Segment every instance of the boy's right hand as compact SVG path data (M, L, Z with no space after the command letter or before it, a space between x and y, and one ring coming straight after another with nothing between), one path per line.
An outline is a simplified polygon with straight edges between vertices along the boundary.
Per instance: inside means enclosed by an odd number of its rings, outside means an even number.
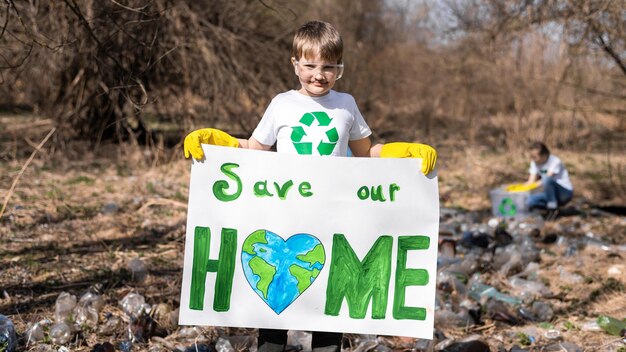
M200 144L209 144L222 146L237 147L239 146L239 141L227 133L217 129L211 128L205 128L190 132L185 138L184 143L184 152L185 158L189 158L191 155L195 160L200 160L204 158L204 153Z
M388 143L383 145L380 152L380 157L387 158L422 158L422 165L421 170L424 175L426 175L433 171L435 167L437 159L437 153L435 149L429 145L417 143L398 142Z

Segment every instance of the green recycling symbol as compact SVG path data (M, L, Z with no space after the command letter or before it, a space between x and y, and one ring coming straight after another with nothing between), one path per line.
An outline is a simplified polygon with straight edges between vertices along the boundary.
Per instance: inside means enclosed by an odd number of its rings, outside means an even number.
M513 216L516 215L517 211L516 206L514 203L511 198L505 197L507 198L503 198L498 208L501 215Z
M303 155L312 155L313 143L303 141L304 136L307 136L304 126L311 127L314 121L317 120L318 126L324 127L329 126L332 120L326 112L312 112L306 113L299 120L300 125L292 127L291 140L298 154ZM330 155L334 149L339 137L336 128L333 127L328 129L325 133L328 139L328 143L321 140L317 146L317 149L320 155Z

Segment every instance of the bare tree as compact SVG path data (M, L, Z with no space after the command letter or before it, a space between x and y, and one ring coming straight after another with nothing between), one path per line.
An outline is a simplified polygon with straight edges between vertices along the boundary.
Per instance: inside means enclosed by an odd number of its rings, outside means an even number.
M289 75L288 58L283 54L290 49L288 30L293 27L294 15L278 3L268 4L258 1L235 1L213 0L180 2L167 0L97 1L64 0L59 2L13 1L4 2L5 16L0 42L3 47L3 79L10 84L3 89L10 97L23 99L55 119L62 134L69 138L84 138L96 141L114 138L149 138L145 113L188 126L199 120L204 124L218 124L225 121L238 121L244 130L257 121L249 121L265 106L267 91L275 92L286 88ZM13 91L17 86L20 95Z

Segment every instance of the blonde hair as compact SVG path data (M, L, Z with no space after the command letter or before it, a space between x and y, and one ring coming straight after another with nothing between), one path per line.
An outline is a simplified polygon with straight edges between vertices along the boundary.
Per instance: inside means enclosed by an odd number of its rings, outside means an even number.
M333 26L328 23L320 21L310 21L301 26L296 32L294 36L292 50L292 57L299 61L302 57L311 57L319 54L323 60L342 64L343 46L343 41L338 31Z

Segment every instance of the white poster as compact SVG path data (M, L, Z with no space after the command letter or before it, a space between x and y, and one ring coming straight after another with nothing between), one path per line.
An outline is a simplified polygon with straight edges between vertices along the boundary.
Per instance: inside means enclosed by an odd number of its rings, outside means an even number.
M398 159L304 156L203 145L206 161L192 163L179 324L264 328L406 336L431 339L433 335L439 212L437 177L426 178L420 171L421 159Z

